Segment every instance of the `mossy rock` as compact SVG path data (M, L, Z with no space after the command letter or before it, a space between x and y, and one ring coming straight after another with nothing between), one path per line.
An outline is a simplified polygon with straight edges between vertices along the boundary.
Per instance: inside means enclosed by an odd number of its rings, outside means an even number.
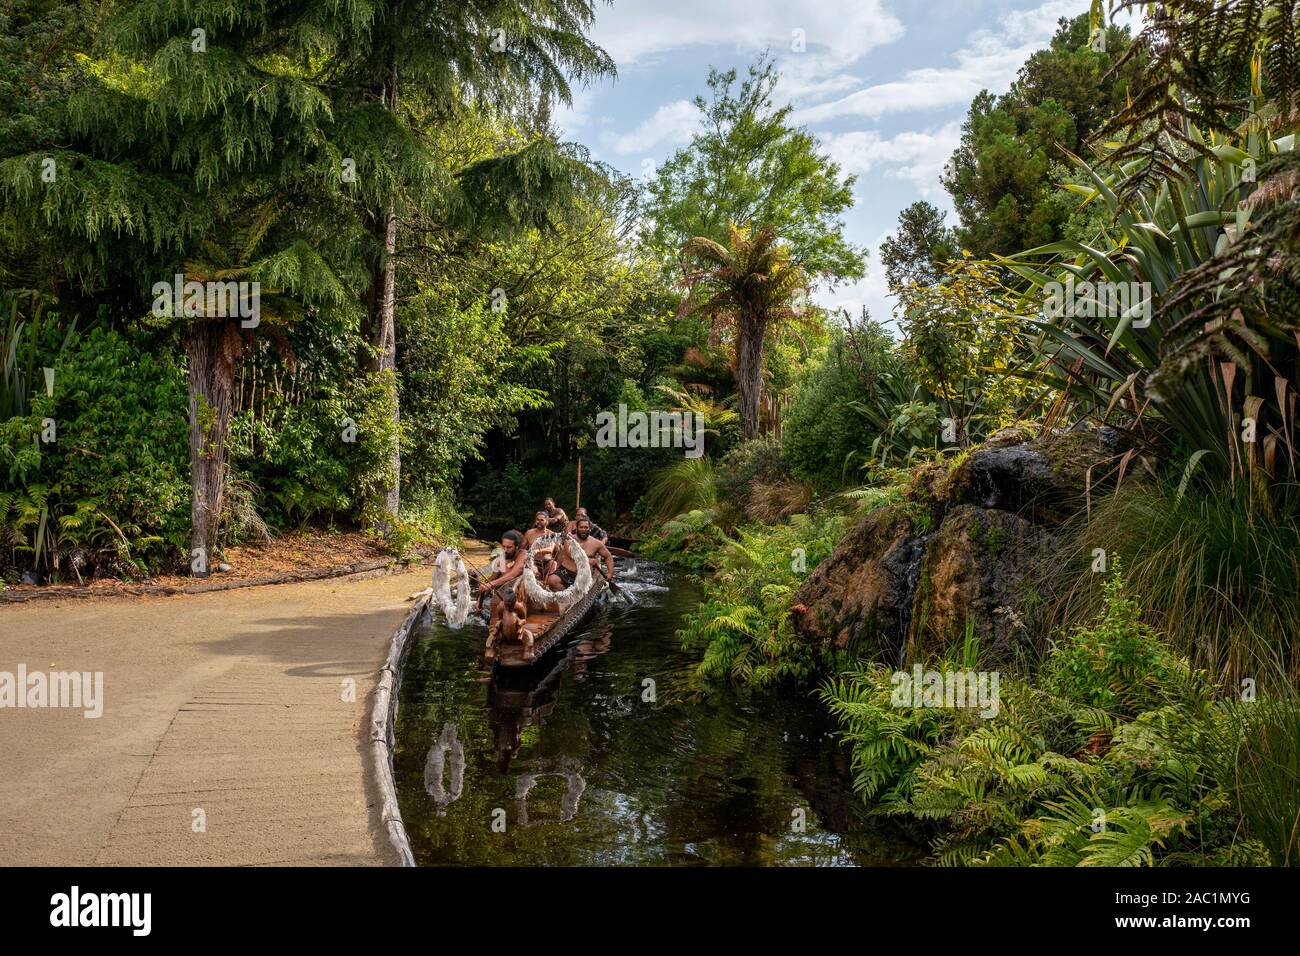
M906 503L887 504L863 517L801 586L794 601L807 609L794 617L795 631L804 639L824 649L854 648L870 656L874 650L891 650L901 645L906 632L915 582L908 579L909 573L918 574L921 554L912 515Z
M919 657L937 657L965 635L968 622L973 623L982 650L992 660L1007 659L1029 635L1029 609L1037 575L1057 544L1050 530L1010 512L964 504L953 507L938 531L927 539L920 578L924 581L924 628L919 628L914 646Z
M1045 432L1024 442L1025 429L1004 429L969 455L949 476L947 498L950 507L966 504L1014 513L1034 522L1051 526L1057 525L1082 509L1090 486L1094 491L1102 486L1107 464L1115 461L1118 455L1099 430L1083 429L1065 432Z

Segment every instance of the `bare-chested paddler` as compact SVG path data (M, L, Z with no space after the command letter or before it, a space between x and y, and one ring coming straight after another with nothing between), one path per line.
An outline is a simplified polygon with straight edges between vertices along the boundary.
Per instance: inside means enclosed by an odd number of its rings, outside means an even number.
M535 514L534 525L524 534L523 543L524 550L528 551L539 537L549 533L548 525L549 517L545 511L539 511ZM554 543L538 547L535 557L535 569L539 580L545 580L545 570L554 555Z
M591 565L594 574L600 573L599 564L602 560L605 564L605 576L612 579L614 572L614 559L604 543L591 535L591 519L583 517L576 522L574 535ZM576 579L577 569L567 548L559 547L549 569L546 584L553 591L562 591L571 586Z
M525 532L523 540L523 546L525 550L529 549L537 538L549 532L548 530L549 515L544 511L540 509L535 515L534 520L534 524Z

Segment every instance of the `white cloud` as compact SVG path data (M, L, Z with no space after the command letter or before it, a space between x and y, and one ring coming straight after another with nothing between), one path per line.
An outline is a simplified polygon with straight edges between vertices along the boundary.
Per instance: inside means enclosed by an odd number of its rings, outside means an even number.
M944 165L960 141L961 123L954 121L935 129L920 131L905 131L886 139L874 130L858 131L823 135L820 140L832 159L846 172L863 176L879 169L887 176L908 181L914 185L922 197L929 199L943 194L940 177Z
M811 124L847 116L878 118L888 114L967 105L981 89L1003 91L1008 88L1023 62L1035 51L1045 46L1055 32L1058 18L1080 14L1080 0L1050 0L1035 9L1011 13L1001 19L997 28L978 30L955 55L956 66L916 68L907 72L899 79L866 87L832 101L799 110L794 117L797 122Z
M599 91L593 87L578 87L573 90L571 104L558 103L553 106L552 120L556 128L567 137L574 137L577 131L593 124L593 103ZM608 118L601 118L601 122L608 122Z
M884 8L883 0L821 0L803 5L807 9L793 9L789 0L633 0L615 3L612 7L598 6L591 37L605 48L622 68L657 54L694 45L733 46L740 51L755 51L770 47L776 54L791 51L795 30L803 30L808 51L800 56L814 57L824 50L838 63L854 62L878 46L899 40L904 33L900 20Z
M679 144L688 141L699 125L699 114L692 102L685 100L678 100L659 107L654 114L631 131L622 135L605 137L606 143L615 154L624 155L648 152L661 143Z
M645 67L658 56L692 47L732 48L739 56L750 57L770 49L781 71L781 99L796 103L815 102L854 91L861 83L848 69L879 47L897 42L906 33L901 20L886 8L886 0L821 0L793 4L788 0L617 0L612 8L598 7L590 37L611 54L622 71Z

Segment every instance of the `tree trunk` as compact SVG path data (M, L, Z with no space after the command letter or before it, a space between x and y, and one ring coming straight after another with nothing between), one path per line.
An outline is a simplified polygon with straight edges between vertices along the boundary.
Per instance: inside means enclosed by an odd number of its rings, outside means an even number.
M191 570L197 576L206 577L210 572L216 546L228 463L227 448L234 382L234 367L241 343L236 320L196 320L187 329L185 339L188 361L191 480L192 484L191 533Z
M379 267L379 292L371 298L377 314L373 315L371 323L372 344L379 352L372 364L372 371L394 372L391 385L394 424L400 426L400 401L397 393L395 313L397 223L396 205L390 200L377 224L378 230L382 233L383 257ZM400 478L401 470L400 441L395 440L390 453L390 462L393 474L391 485L384 491L383 512L394 518L398 515L400 503ZM390 68L388 82L384 94L385 107L395 114L397 107L397 70L395 62Z
M736 346L737 360L737 384L743 440L757 438L760 431L760 399L762 387L762 357L766 323L763 317L742 314L739 318Z

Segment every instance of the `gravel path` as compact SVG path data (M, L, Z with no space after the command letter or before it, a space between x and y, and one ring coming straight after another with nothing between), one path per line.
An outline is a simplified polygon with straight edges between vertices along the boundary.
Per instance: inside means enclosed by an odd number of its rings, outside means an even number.
M428 569L172 597L110 598L0 607L0 672L53 671L103 672L103 716L87 719L80 709L0 708L0 864L155 865L385 864L394 860L375 813L376 799L363 743L369 696L392 634L410 607L406 596L428 585L428 571Z

